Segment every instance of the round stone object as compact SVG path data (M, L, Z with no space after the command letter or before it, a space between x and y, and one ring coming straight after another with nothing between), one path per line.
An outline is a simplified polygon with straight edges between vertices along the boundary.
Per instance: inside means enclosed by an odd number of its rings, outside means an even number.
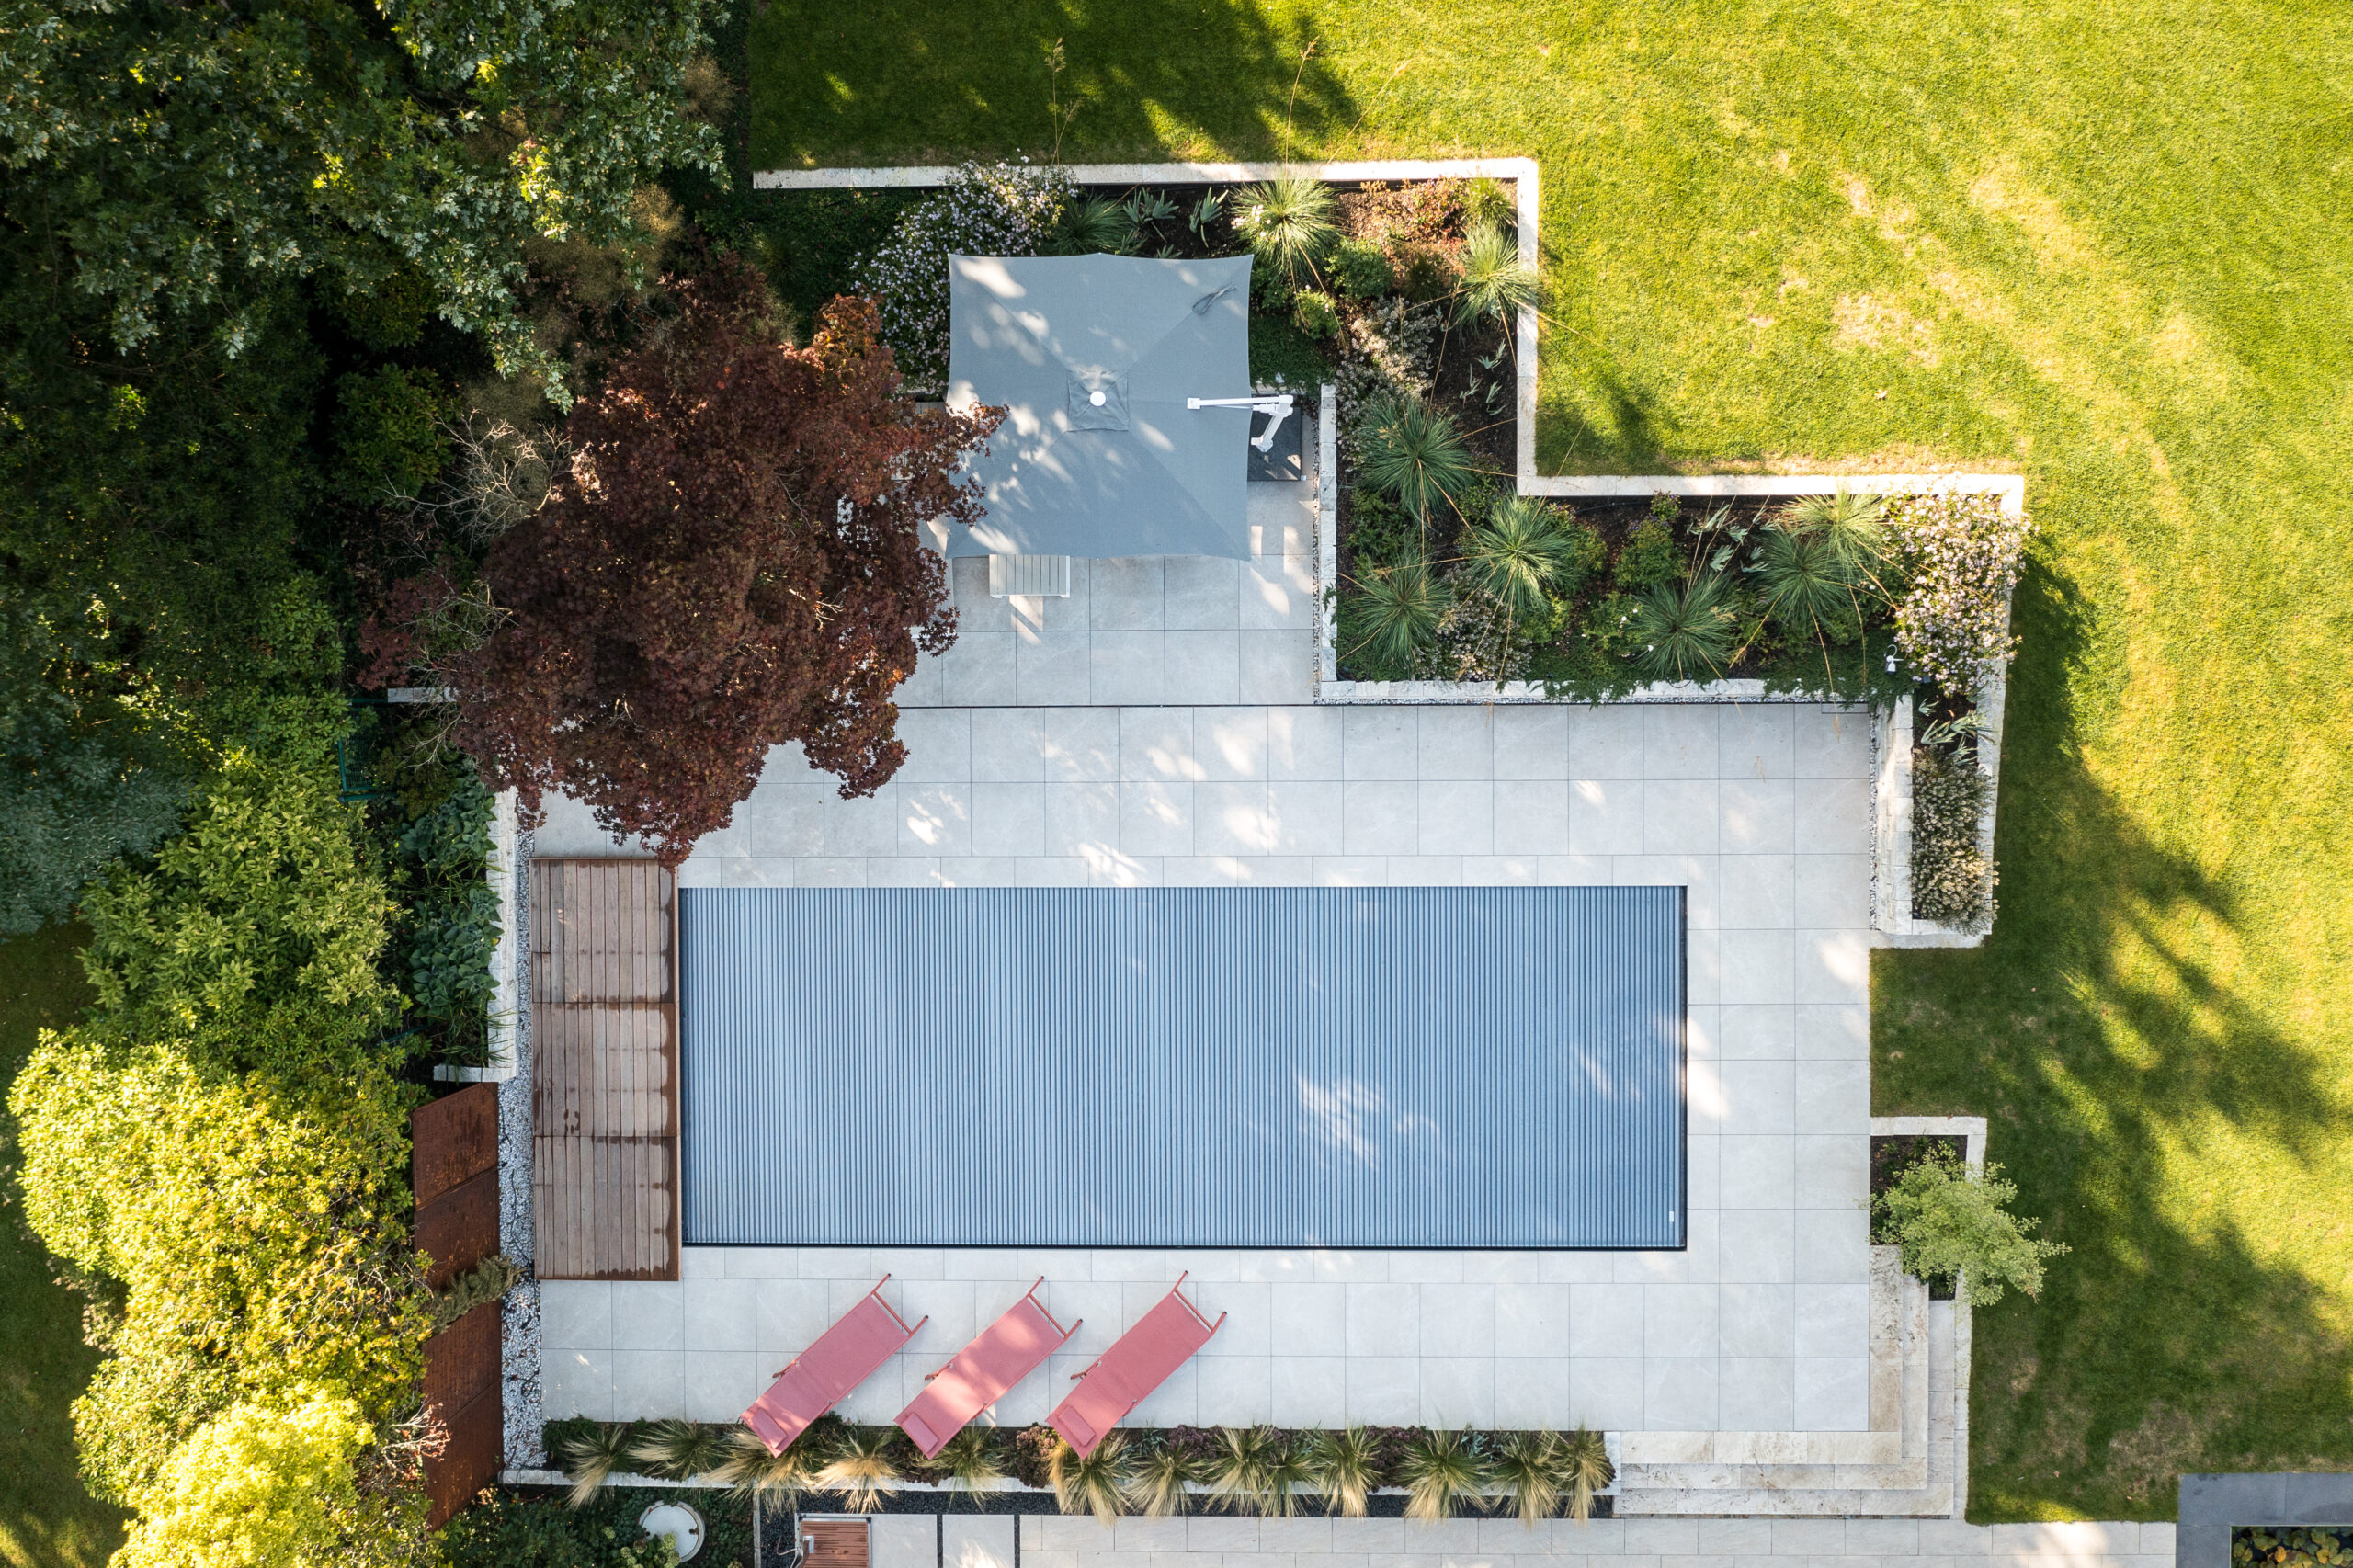
M642 1512L639 1520L642 1528L650 1536L668 1536L678 1561L682 1563L694 1558L704 1544L705 1523L699 1512L687 1504L665 1501L652 1505Z

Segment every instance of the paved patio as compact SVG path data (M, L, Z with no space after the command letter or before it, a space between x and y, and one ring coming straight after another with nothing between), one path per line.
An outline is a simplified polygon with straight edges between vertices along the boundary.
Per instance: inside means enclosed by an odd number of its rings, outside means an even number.
M911 1347L843 1407L853 1419L887 1421L950 1353L1043 1274L1051 1311L1087 1321L1070 1354L1007 1396L1000 1421L1037 1419L1082 1365L1185 1269L1202 1309L1233 1316L1206 1351L1136 1413L1139 1423L1586 1425L1620 1431L1857 1432L1867 1425L1869 728L1862 711L1803 706L1314 708L1307 487L1254 486L1255 561L1077 562L1071 600L988 600L977 563L958 565L961 642L909 685L905 768L874 798L847 801L787 747L730 827L705 840L680 872L685 886L1611 883L1688 887L1691 1245L1682 1253L1029 1252L688 1248L678 1283L545 1285L546 1414L731 1419L784 1362L885 1271L901 1311L933 1317ZM559 811L537 836L540 855L611 852L582 813Z

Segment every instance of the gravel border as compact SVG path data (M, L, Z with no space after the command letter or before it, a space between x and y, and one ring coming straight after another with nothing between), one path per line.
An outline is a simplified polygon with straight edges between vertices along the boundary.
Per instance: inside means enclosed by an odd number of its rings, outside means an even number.
M514 1010L509 1038L513 1070L498 1087L500 1233L502 1251L523 1270L523 1281L506 1297L502 1309L502 1394L505 1465L509 1468L541 1468L548 1461L542 1448L540 1291L533 1268L531 1020L529 954L530 938L529 873L532 835L526 830L516 836L512 875Z

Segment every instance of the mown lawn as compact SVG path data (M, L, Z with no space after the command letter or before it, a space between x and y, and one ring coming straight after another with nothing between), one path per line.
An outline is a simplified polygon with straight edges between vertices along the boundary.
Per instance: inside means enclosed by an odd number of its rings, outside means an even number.
M1047 48L1064 40L1065 158L1532 154L1541 162L1548 307L1540 448L1549 468L1631 472L1755 464L2022 469L2041 531L2023 591L2001 814L2002 919L1982 953L1880 955L1874 967L1876 1096L1881 1112L1984 1111L2030 1211L2072 1247L2043 1297L1981 1313L1974 1388L1973 1514L1980 1518L2171 1517L2177 1470L2353 1466L2353 928L2348 918L2353 528L2343 490L2353 440L2353 11L2296 0L2058 0L2016 3L1236 4L1224 0L1066 0L1065 5L769 2L750 30L753 166L940 160L1049 149Z
M0 1216L0 1561L12 1568L98 1568L119 1543L123 1515L88 1496L78 1475L69 1410L94 1370L97 1357L82 1342L81 1301L53 1282L51 1259L24 1222L12 1173L5 1182L6 1214ZM0 942L0 1083L12 1082L34 1045L38 1028L73 1023L89 998L77 950L87 933L76 926ZM16 1162L13 1126L0 1111L0 1162L12 1169Z

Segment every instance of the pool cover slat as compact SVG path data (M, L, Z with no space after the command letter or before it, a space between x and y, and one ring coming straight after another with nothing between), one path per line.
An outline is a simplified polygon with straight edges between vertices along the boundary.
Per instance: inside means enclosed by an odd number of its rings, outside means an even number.
M1685 1239L1684 911L1680 887L1641 888L682 890L685 1234L688 1244L1335 1247L1679 1247Z

